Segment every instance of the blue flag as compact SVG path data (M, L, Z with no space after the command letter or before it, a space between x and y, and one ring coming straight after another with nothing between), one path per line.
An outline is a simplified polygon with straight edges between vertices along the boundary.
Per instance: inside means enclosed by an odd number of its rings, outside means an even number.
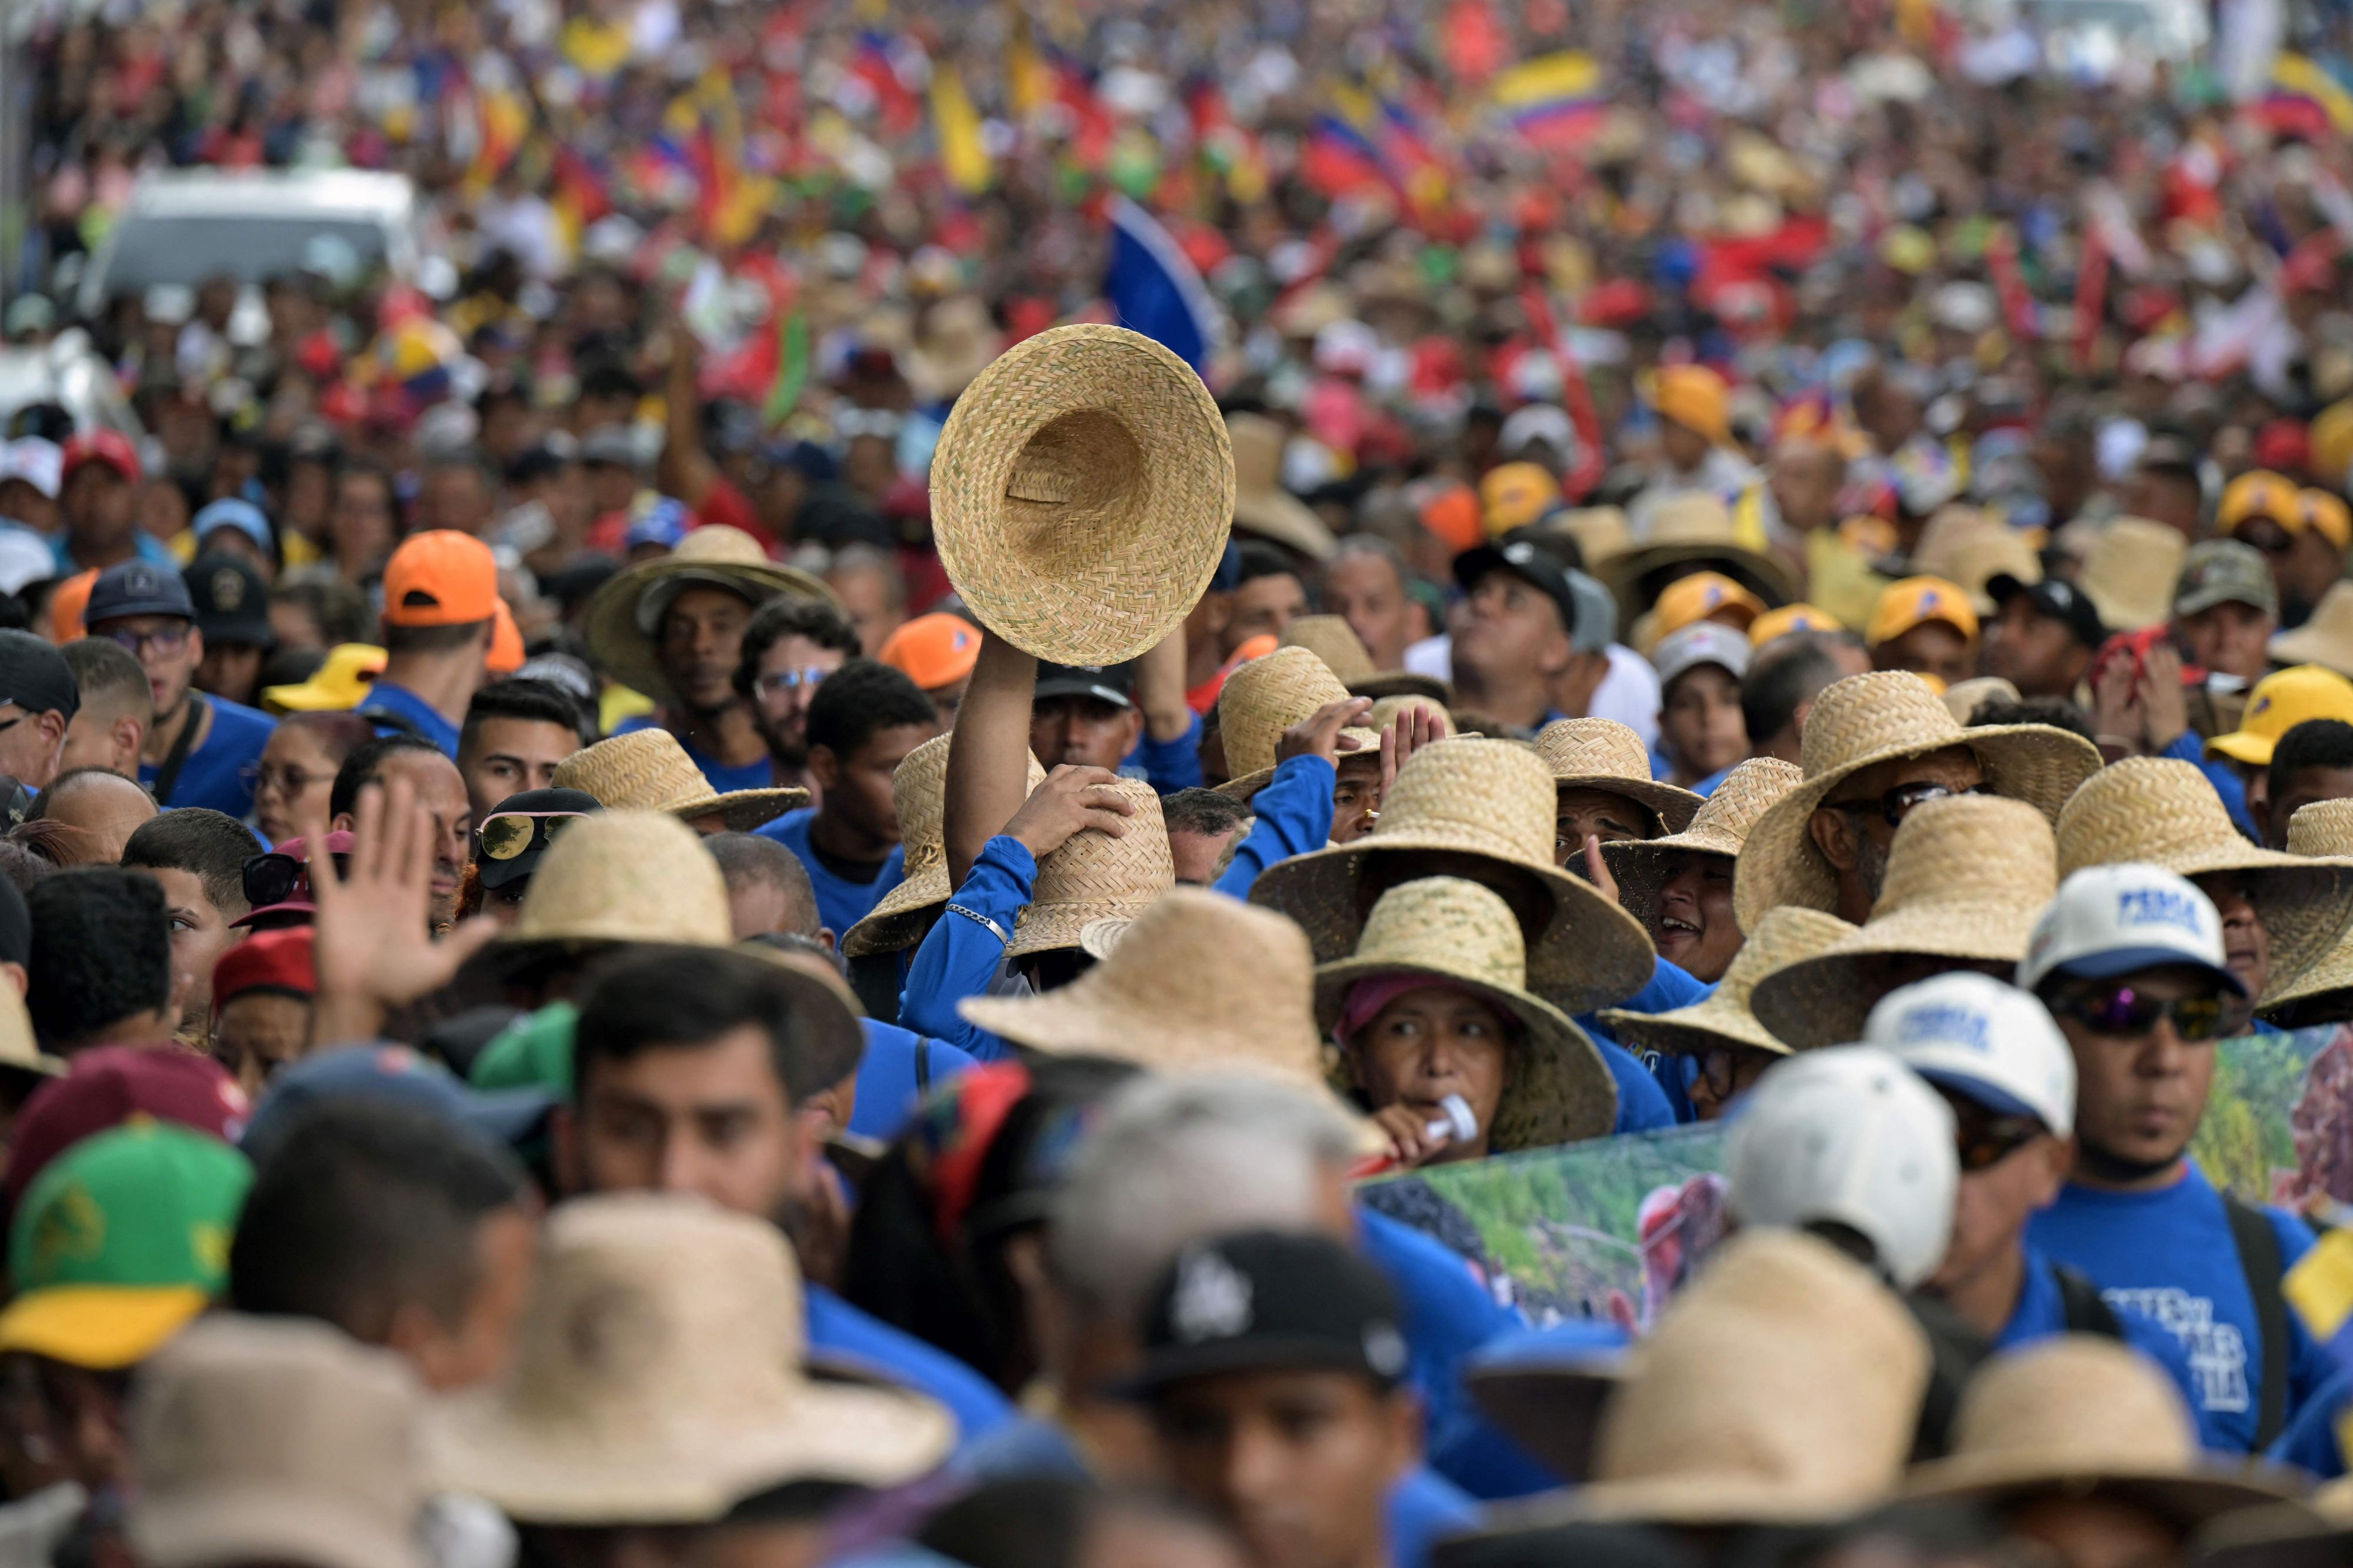
M1204 371L1223 332L1222 315L1198 271L1163 226L1131 199L1114 195L1108 209L1114 234L1104 289L1119 325L1156 340L1198 371Z

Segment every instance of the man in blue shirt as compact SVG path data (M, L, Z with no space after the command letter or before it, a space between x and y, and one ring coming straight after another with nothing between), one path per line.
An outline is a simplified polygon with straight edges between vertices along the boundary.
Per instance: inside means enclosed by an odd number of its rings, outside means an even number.
M117 643L137 659L148 679L155 715L143 741L138 778L164 807L205 806L242 820L252 809L252 787L247 777L275 726L268 715L222 698L206 696L191 689L193 678L206 651L189 592L180 572L134 560L108 569L94 583L85 618L91 635Z
M385 570L383 619L386 663L356 712L376 722L380 731L417 734L455 761L464 719L475 691L484 683L498 604L496 561L486 544L464 533L439 529L412 535L395 551Z
M162 570L176 571L179 563L168 546L137 524L137 494L143 472L132 441L117 430L97 428L78 433L64 444L58 500L66 526L51 542L59 577L136 561Z
M819 805L789 812L755 830L790 848L809 873L822 925L839 935L859 922L896 881L903 860L892 785L899 763L940 730L936 709L906 674L875 661L857 658L827 678L810 704L807 723L809 776L819 791Z
M2311 1247L2313 1237L2298 1219L2279 1210L2253 1210L2217 1193L2185 1154L2204 1112L2227 1006L2245 990L2225 962L2221 920L2212 902L2182 878L2142 864L2090 866L2070 876L2037 925L2018 979L2046 1004L2067 1037L2078 1069L2077 1169L2055 1204L2030 1223L2031 1244L2096 1280L2111 1306L2141 1310L2175 1333L2188 1355L2203 1445L2219 1452L2247 1453L2265 1448L2331 1373L2327 1359L2293 1312L2274 1311L2280 1274Z
M1146 779L1160 795L1201 784L1198 759L1199 719L1187 709L1180 721L1169 721L1164 733L1156 733L1138 695L1138 662L1104 666L1066 666L1040 663L1038 667L1029 728L1030 750L1049 770L1061 764L1099 767Z

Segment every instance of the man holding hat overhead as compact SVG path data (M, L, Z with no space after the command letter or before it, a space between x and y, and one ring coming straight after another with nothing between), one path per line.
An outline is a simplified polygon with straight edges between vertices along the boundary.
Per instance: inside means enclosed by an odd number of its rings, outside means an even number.
M0 773L36 791L46 787L58 773L68 730L80 705L76 678L59 651L45 639L22 630L0 630Z
M241 819L252 810L252 787L246 776L276 726L266 714L224 698L206 696L193 689L194 676L206 656L206 638L196 624L196 608L181 573L136 560L106 570L93 585L85 620L91 634L115 642L138 659L149 680L155 716L142 744L139 780L163 806L206 806Z
M455 761L464 718L475 691L483 684L498 607L497 566L490 548L479 540L452 531L438 530L413 534L394 552L385 569L383 620L386 662L358 713L376 722L380 732L408 732L426 739Z

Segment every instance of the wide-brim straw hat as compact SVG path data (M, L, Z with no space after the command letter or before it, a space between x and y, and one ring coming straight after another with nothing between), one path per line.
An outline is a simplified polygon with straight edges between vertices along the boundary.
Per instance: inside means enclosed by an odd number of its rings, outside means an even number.
M1914 574L1943 578L1964 588L1980 616L1989 616L1997 608L1986 587L1990 578L2006 575L2029 584L2041 581L2042 570L2039 553L2029 536L1979 508L1947 506L1930 518L1909 561Z
M1803 773L1797 765L1774 757L1749 758L1734 768L1679 831L1651 840L1618 840L1601 846L1605 862L1619 884L1620 902L1648 930L1652 926L1658 897L1671 868L1686 853L1737 858L1753 824L1771 805L1800 782Z
M1275 772L1278 745L1285 730L1308 719L1327 704L1349 700L1349 690L1318 655L1303 647L1280 647L1265 657L1244 663L1228 678L1219 696L1218 713L1228 766L1237 775L1217 787L1218 793L1246 802L1271 782ZM1378 751L1378 733L1352 725L1340 732L1356 742L1355 751Z
M1399 768L1372 833L1354 841L1285 859L1262 872L1251 889L1250 900L1289 915L1306 930L1319 962L1334 963L1355 952L1368 909L1360 908L1359 884L1371 861L1407 853L1448 852L1530 879L1550 901L1544 923L1528 942L1528 989L1572 1016L1632 995L1651 980L1657 955L1641 926L1600 890L1554 863L1557 793L1550 772L1527 745L1466 735L1420 749ZM1447 874L1477 878L1468 867L1454 867Z
M2274 635L2267 646L2267 656L2274 663L2290 667L2314 663L2353 679L2353 583L2339 581L2325 591L2303 626Z
M724 877L697 835L673 816L639 810L615 810L590 816L572 824L546 850L527 890L515 925L491 943L491 952L548 943L601 944L650 942L725 947L733 940Z
M1399 696L1419 696L1443 704L1452 700L1450 685L1433 677L1404 670L1378 671L1371 655L1345 617L1327 614L1295 617L1279 637L1280 646L1304 647L1321 658L1351 695L1378 700Z
M2120 516L2099 531L2085 551L2077 583L2099 614L2103 626L2111 634L2137 631L2165 623L2171 616L2173 593L2189 542L2179 529L2146 519Z
M1282 486L1281 468L1288 435L1279 423L1260 415L1238 414L1228 417L1227 427L1234 462L1233 528L1274 542L1314 561L1327 560L1335 549L1336 538L1322 518Z
M2237 832L2211 784L2194 763L2167 757L2121 760L2085 783L2058 817L2057 846L2062 878L2088 866L2129 862L2149 863L2189 878L2222 872L2235 873L2263 925L2269 949L2272 976L2258 1008L2284 1000L2313 966L2337 948L2353 915L2353 864L2340 865L2255 847Z
M604 669L621 684L668 703L678 700L659 659L660 616L676 595L691 584L721 587L755 605L783 594L840 606L838 598L822 580L805 571L771 561L756 540L743 531L723 525L708 525L690 531L670 554L628 567L612 577L592 596L582 621L585 638Z
M610 737L572 754L556 766L553 787L583 791L610 810L654 810L686 819L718 814L729 831L747 832L809 801L809 792L793 786L717 793L675 737L664 729L650 727Z
M2047 1339L1992 1360L1968 1383L1956 1415L1948 1457L1915 1468L1903 1489L1906 1499L1971 1501L1993 1508L2041 1495L2117 1497L2187 1529L2242 1508L2276 1507L2299 1494L2283 1472L2221 1464L2203 1455L2190 1412L2159 1366L2120 1342L2073 1333Z
M2353 946L2339 939L2302 973L2271 988L2257 1012L2268 1022L2291 1029L2353 1018ZM2288 854L2353 868L2353 800L2341 799L2312 803L2295 812L2289 822Z
M1251 1072L1324 1091L1321 1045L1314 1016L1314 965L1304 935L1289 920L1212 892L1181 887L1168 891L1136 916L1127 932L1094 967L1062 987L1030 997L974 997L958 1004L961 1014L975 1025L1024 1047L1050 1053L1106 1055L1163 1071L1209 1069Z
M1328 1067L1332 1088L1345 1096L1353 1085L1345 1056L1351 1047L1335 1034L1351 992L1358 981L1387 975L1419 975L1479 996L1521 1026L1488 1144L1494 1152L1540 1148L1609 1134L1618 1112L1615 1082L1592 1039L1563 1013L1525 990L1525 944L1517 920L1499 895L1459 878L1429 878L1403 884L1384 894L1367 919L1355 954L1314 970L1317 1026L1340 1047Z
M1534 739L1535 751L1553 773L1557 791L1588 789L1620 795L1656 813L1667 833L1679 833L1691 824L1704 798L1691 791L1656 781L1651 773L1649 749L1628 725L1605 718L1562 719L1546 726Z
M2013 683L2000 677L1976 677L1952 684L1943 692L1941 699L1957 722L1968 725L1980 708L1989 702L2016 702L2021 700L2021 694Z
M2057 892L2057 855L2052 829L2038 810L2022 802L1994 796L1957 796L1926 802L1905 817L1890 847L1883 889L1865 923L1827 949L1762 979L1750 996L1750 1010L1771 1033L1793 1047L1802 1049L1856 1041L1879 994L1867 974L1873 960L1889 955L1912 955L1959 963L2016 963L2025 957L2034 923Z
M1147 783L1119 778L1104 787L1114 788L1134 807L1120 837L1092 828L1081 830L1039 861L1030 903L1020 911L1005 955L1009 958L1039 952L1080 947L1084 927L1103 920L1134 919L1175 886L1173 864L1158 796Z
M2198 1568L2341 1568L2353 1559L2353 1524L2316 1521L2316 1510L2326 1520L2328 1510L2316 1500L2314 1509L2294 1504L2237 1510L2201 1531L2190 1545L2185 1560Z
M1029 337L993 362L959 397L944 426L931 466L934 531L943 565L968 608L996 635L1044 659L1080 666L1114 664L1141 655L1181 622L1207 588L1222 557L1235 503L1234 460L1224 421L1198 374L1167 349L1143 335L1113 326L1073 323Z
M1629 1048L1694 1055L1728 1045L1787 1056L1792 1047L1758 1020L1749 1006L1757 984L1774 973L1818 954L1861 929L1828 912L1797 906L1781 906L1770 910L1751 933L1713 991L1697 1003L1655 1015L1609 1009L1600 1015L1600 1023Z
M1661 584L1656 580L1672 567L1703 564L1735 579L1773 606L1799 597L1796 583L1783 563L1738 543L1730 510L1715 496L1694 491L1668 498L1654 510L1647 534L1635 546L1598 563L1595 569L1620 601L1622 624L1630 624L1650 607Z
M1736 868L1736 911L1743 930L1752 930L1767 910L1787 902L1835 910L1837 878L1812 842L1808 827L1813 814L1851 775L1883 763L1963 745L1974 753L1992 794L2030 803L2052 822L2077 785L2101 769L2103 758L2092 742L2060 728L2039 724L1964 726L1956 721L1934 691L1915 674L1873 671L1848 678L1823 689L1809 713L1802 742L1803 781L1771 806L1752 826Z
M944 842L944 797L952 731L924 742L902 761L893 776L894 808L904 848L902 879L887 891L868 914L840 937L840 950L847 958L901 950L919 941L926 927L925 915L946 901L953 891ZM1028 788L1033 792L1047 775L1033 754L1028 757Z
M794 1480L827 1480L879 1488L911 1480L933 1469L953 1445L953 1421L934 1401L892 1388L815 1382L801 1368L807 1347L801 1281L789 1245L773 1224L681 1195L623 1193L565 1203L547 1219L534 1308L525 1318L512 1369L499 1384L444 1400L428 1426L434 1470L441 1487L481 1497L518 1521L558 1525L692 1524L714 1521L742 1499Z

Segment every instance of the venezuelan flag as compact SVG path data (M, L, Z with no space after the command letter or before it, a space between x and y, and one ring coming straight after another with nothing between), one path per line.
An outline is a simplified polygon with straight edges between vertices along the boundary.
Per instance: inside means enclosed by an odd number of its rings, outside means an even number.
M1572 141L1584 134L1606 107L1607 100L1600 66L1590 55L1566 49L1512 67L1497 78L1491 91L1491 101L1523 135L1535 142Z
M1328 196L1340 196L1370 188L1395 188L1396 184L1377 146L1361 129L1336 114L1324 114L1314 123L1302 158L1301 174L1314 188Z
M2257 108L2258 116L2276 129L2301 134L2353 137L2353 94L2321 65L2299 53L2283 50L2275 58L2269 89Z

